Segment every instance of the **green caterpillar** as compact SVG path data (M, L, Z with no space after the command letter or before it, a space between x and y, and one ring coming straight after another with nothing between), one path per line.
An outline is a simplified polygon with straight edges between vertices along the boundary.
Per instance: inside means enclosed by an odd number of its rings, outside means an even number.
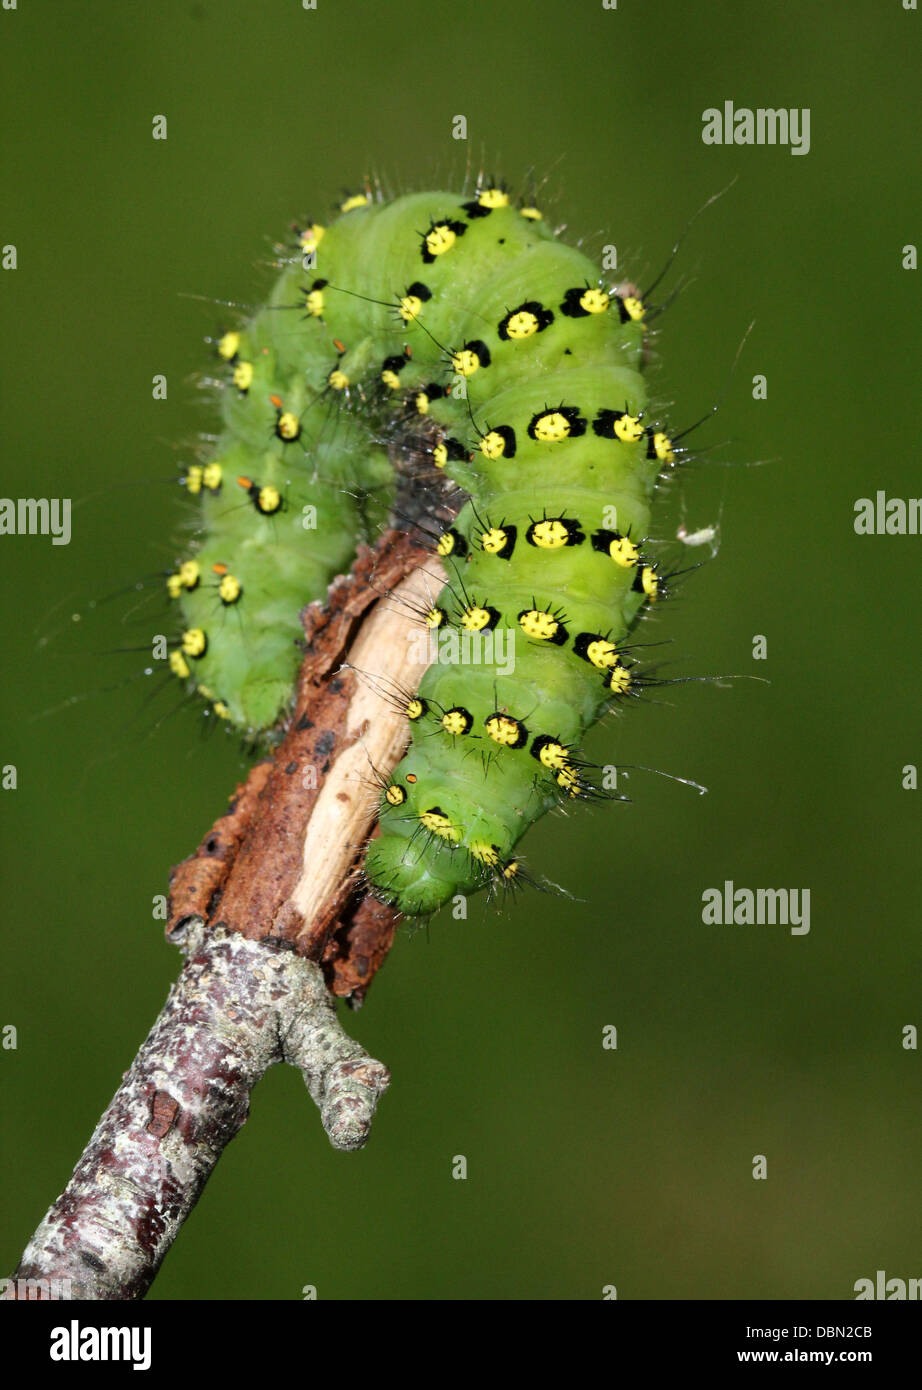
M559 241L534 205L514 205L504 187L481 184L470 198L435 191L380 204L366 194L348 199L331 227L307 226L264 311L216 344L227 371L223 432L212 458L190 470L186 485L204 494L206 540L167 580L183 614L183 634L170 660L176 673L202 690L218 714L254 733L274 726L290 701L297 662L298 611L351 561L363 524L380 524L394 498L396 460L425 446L432 464L468 498L435 546L452 576L423 619L432 633L479 641L470 661L437 662L394 694L411 723L411 747L382 790L380 835L369 844L365 872L371 889L407 914L428 913L458 894L519 875L514 849L526 828L554 805L594 792L577 747L588 726L644 682L623 643L643 608L666 594L666 579L642 549L656 480L681 452L670 435L645 423L642 360L647 308L638 292L605 285L591 259ZM503 632L514 636L514 664L491 641ZM316 507L316 531L303 530L303 507Z
M184 479L189 494L202 496L204 542L167 577L168 594L179 602L183 619L182 634L168 656L172 671L211 702L214 713L256 736L274 727L289 704L300 659L300 610L307 602L324 597L331 579L351 565L359 536L386 520L394 476L385 449L370 441L368 424L354 407L352 382L368 376L374 352L358 301L345 301L336 325L357 346L351 353L338 352L321 321L323 293L304 289L304 262L313 259L323 228L310 227L300 234L298 252L267 306L242 328L226 332L214 346L227 374L223 399L224 429L209 459L191 466ZM297 308L306 324L279 310Z

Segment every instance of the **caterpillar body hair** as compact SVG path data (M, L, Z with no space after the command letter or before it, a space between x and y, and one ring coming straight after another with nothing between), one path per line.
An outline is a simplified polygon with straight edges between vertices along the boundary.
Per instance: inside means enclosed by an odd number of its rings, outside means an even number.
M640 685L626 642L643 613L669 595L670 579L646 545L656 482L684 453L660 422L648 417L643 365L649 306L632 286L610 284L584 252L562 243L531 203L516 203L504 186L481 182L471 196L435 191L378 203L367 194L348 198L332 223L299 228L266 307L215 342L224 382L224 429L210 457L191 468L185 483L204 508L204 537L196 552L180 558L166 585L180 617L170 666L226 719L253 734L275 728L290 703L298 660L299 610L350 563L364 528L403 514L430 537L449 579L420 621L432 641L455 640L460 657L432 663L418 682L411 664L397 697L405 705L411 742L402 761L380 785L380 834L369 844L364 873L372 889L407 915L428 914L459 893L510 884L518 871L517 844L528 827L552 808L592 794L578 749L587 729Z

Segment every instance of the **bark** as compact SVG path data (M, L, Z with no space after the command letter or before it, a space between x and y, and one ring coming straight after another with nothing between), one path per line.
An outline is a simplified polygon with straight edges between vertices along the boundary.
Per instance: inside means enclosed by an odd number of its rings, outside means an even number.
M299 1067L333 1146L348 1152L365 1143L378 1099L389 1083L388 1070L345 1034L335 1014L334 994L358 1007L392 943L399 918L365 892L361 869L368 836L374 830L379 780L389 775L407 745L407 721L390 693L394 685L416 687L423 668L406 669L409 637L444 578L437 561L405 535L390 531L373 550L363 549L350 574L332 584L326 605L313 604L303 613L306 647L292 719L273 757L257 764L195 853L172 873L167 937L182 949L187 960L166 1004L83 1153L66 1188L45 1216L1 1296L9 1300L48 1297L100 1300L142 1298L225 1147L246 1121L251 1090L269 1066L282 1061Z
M250 1092L270 1065L284 1060L300 1068L333 1146L348 1151L365 1143L376 1103L389 1082L388 1070L344 1034L318 964L279 946L249 941L241 935L194 925L185 933L186 964L159 1017L97 1127L66 1188L39 1225L4 1297L54 1296L88 1301L142 1298L223 1151L247 1119Z

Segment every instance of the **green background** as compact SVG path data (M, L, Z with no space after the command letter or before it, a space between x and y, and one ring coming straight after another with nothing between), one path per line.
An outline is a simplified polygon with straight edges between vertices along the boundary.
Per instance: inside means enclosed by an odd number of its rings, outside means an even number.
M556 3L296 3L21 4L2 13L4 206L0 242L17 244L20 268L2 274L3 495L74 497L73 543L3 537L4 667L0 762L17 764L20 788L3 793L2 1018L18 1028L19 1049L0 1052L2 1127L0 1267L8 1271L72 1166L159 1008L180 961L150 913L170 866L192 850L246 767L234 738L202 739L195 711L172 712L173 690L148 703L142 655L111 651L150 642L152 624L131 594L90 605L170 563L182 506L171 480L195 433L214 422L193 381L209 362L204 341L227 317L209 298L259 302L271 239L376 173L398 191L458 181L467 161L517 181L533 167L558 218L648 284L689 216L736 175L738 183L696 222L666 283L690 282L657 326L651 386L673 422L690 423L719 397L746 326L756 320L718 417L694 436L700 445L730 442L687 472L661 502L657 536L722 520L722 549L651 627L681 671L756 674L772 681L678 687L592 736L594 758L646 764L706 782L709 795L635 772L632 803L551 818L530 834L527 857L582 901L536 895L401 939L350 1030L394 1072L367 1148L355 1157L333 1153L296 1072L271 1072L155 1284L152 1298L297 1298L308 1283L324 1298L591 1298L613 1283L620 1299L850 1297L861 1276L920 1276L919 1053L902 1048L902 1027L919 1023L918 792L901 789L901 767L919 761L917 537L856 537L852 504L864 494L918 495L918 274L901 268L902 246L922 238L918 144L920 16L893 0L841 3ZM701 112L728 99L740 106L810 107L812 151L703 145ZM728 878L743 886L810 888L813 929L702 925L701 892ZM454 114L469 118L467 144L450 139ZM150 399L156 372L168 374L168 401ZM151 140L153 115L168 116L168 141ZM767 375L768 400L752 400L753 374ZM468 1180L451 1179L454 1154L468 1157ZM768 1180L752 1180L755 1154L767 1156ZM752 660L754 635L767 637L768 660ZM602 1049L604 1026L618 1027L618 1050Z

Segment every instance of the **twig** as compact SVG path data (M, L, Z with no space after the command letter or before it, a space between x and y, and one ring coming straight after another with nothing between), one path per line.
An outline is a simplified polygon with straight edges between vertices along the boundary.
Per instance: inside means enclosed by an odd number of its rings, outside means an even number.
M50 1209L27 1247L6 1297L28 1297L30 1291L86 1301L142 1298L223 1151L246 1121L251 1090L271 1064L284 1060L300 1068L333 1146L345 1150L360 1148L367 1136L376 1104L389 1082L388 1070L342 1031L318 965L287 950L195 925L185 936L186 964L157 1021L90 1140L64 1193Z
M326 605L313 604L303 614L307 645L291 724L272 760L258 764L199 847L173 874L167 936L186 954L186 964L161 1013L88 1144L65 1190L43 1218L2 1298L49 1297L102 1300L142 1298L223 1151L247 1118L250 1091L269 1066L282 1060L300 1068L333 1146L344 1151L361 1147L390 1074L341 1029L330 990L358 1006L391 945L398 919L392 911L363 893L360 862L376 816L369 772L387 776L406 746L406 723L381 691L407 681L406 664L413 612L442 581L437 562L403 535L390 532L373 551L363 549L349 576L333 583Z

